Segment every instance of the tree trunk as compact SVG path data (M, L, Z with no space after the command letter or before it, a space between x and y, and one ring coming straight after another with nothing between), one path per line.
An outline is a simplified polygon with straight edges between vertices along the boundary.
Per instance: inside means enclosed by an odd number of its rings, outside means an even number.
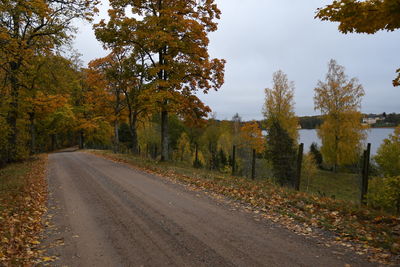
M31 137L30 144L30 152L32 155L36 153L36 136L35 121L35 114L34 112L30 112L29 114L30 128L30 133Z
M84 134L83 130L80 130L79 133L79 149L84 149Z
M138 154L138 141L137 130L136 128L137 122L136 118L134 118L130 120L130 129L132 140L132 153L136 155Z
M17 62L10 63L11 71L10 75L11 91L11 100L9 110L7 117L7 121L9 125L11 132L9 136L9 140L10 148L8 156L8 160L11 161L15 160L17 157L17 143L18 133L17 122L18 118L19 98L19 87L17 75L17 71L19 67Z
M55 134L51 134L51 151L54 151L56 147L56 138Z
M167 161L169 160L168 145L169 141L168 126L168 112L163 106L163 109L161 113L161 161Z
M119 123L117 118L114 122L114 144L113 149L114 151L112 152L117 153L119 152Z

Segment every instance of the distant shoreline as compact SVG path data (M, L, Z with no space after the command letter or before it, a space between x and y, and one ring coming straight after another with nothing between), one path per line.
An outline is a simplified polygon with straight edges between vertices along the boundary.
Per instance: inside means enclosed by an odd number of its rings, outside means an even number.
M399 126L383 126L381 127L370 127L367 129L394 129ZM297 130L315 130L318 128L300 128Z

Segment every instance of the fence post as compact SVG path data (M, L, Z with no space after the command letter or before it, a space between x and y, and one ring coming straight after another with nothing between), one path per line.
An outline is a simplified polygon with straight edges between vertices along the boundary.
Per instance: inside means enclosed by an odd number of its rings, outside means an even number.
M295 184L294 183L295 190L299 191L300 189L301 174L302 164L303 152L304 148L304 144L302 142L299 146L297 158L297 169L296 173Z
M365 198L368 191L368 185L370 158L371 143L368 143L367 148L364 152L363 159L362 177L361 192L361 204L365 204L366 203L366 199Z
M255 177L255 173L256 161L256 151L254 148L252 151L252 168L251 177L254 181Z
M232 176L234 176L236 172L236 147L237 146L233 145L232 156L232 161L231 166L232 164Z

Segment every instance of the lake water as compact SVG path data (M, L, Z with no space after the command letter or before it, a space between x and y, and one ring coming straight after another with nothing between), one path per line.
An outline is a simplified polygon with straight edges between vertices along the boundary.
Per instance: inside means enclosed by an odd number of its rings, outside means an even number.
M368 135L366 142L367 145L367 143L371 143L371 153L372 155L376 154L377 150L381 144L382 144L384 139L394 132L394 128L372 128L367 131ZM300 143L304 143L304 151L307 152L309 151L309 148L312 143L315 142L320 146L321 146L321 142L317 135L316 130L312 130L302 129L303 130L299 130L300 142Z

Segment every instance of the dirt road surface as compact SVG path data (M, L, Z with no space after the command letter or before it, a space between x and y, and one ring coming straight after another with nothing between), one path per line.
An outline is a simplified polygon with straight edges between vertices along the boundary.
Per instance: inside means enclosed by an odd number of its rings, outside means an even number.
M49 173L48 177L51 196L50 204L53 228L49 230L45 239L46 244L65 244L51 248L48 252L59 258L50 265L61 266L349 266L374 266L350 251L341 248L328 248L318 240L297 235L265 219L256 221L251 214L233 209L230 205L214 199L203 193L191 191L168 180L141 172L124 165L82 152L67 152L50 154Z

